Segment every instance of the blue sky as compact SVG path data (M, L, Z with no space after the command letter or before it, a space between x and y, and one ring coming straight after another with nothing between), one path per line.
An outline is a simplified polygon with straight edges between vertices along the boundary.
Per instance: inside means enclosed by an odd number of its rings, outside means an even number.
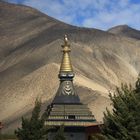
M30 6L35 8L39 10L48 15L65 22L73 25L85 27L96 28L106 30L111 27L118 25L126 24L130 26L139 30L140 30L140 0L7 0L12 3L16 3Z

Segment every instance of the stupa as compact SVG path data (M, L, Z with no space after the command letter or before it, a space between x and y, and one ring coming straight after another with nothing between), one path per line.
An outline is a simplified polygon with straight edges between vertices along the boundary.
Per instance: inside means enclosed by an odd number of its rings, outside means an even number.
M45 124L48 126L59 127L64 124L66 138L69 140L78 140L76 139L84 140L86 139L86 135L85 128L88 126L93 126L98 124L98 123L94 117L94 116L87 106L81 102L79 97L75 90L73 83L74 75L75 77L71 62L70 55L71 50L67 35L65 35L64 38L64 45L62 45L62 50L63 54L61 63L60 70L58 76L60 80L60 84L55 96L53 100L50 105L48 105L46 112L46 119ZM50 132L49 139L52 140L56 132L53 129L51 133Z

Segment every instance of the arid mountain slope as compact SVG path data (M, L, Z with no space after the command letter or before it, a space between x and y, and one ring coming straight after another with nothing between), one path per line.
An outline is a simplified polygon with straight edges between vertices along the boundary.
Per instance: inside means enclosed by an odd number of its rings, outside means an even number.
M83 28L72 26L56 20L30 7L22 6L0 2L0 22L1 20L0 29L0 97L0 120L4 122L6 125L5 129L9 130L18 125L18 121L21 116L29 113L37 96L42 98L44 105L44 109L46 108L47 102L51 101L52 97L54 96L59 85L59 81L57 77L61 60L61 45L63 42L63 37L66 33L70 39L72 52L71 53L71 58L76 76L74 80L77 91L82 101L87 104L88 104L98 121L102 120L102 112L105 111L105 108L110 106L110 101L108 97L108 91L112 90L122 82L133 83L135 80L140 70L140 40L116 35L111 33L95 29Z
M139 39L140 41L140 31L132 28L126 25L119 25L121 26L117 26L109 29L108 32L118 35L124 36L136 39Z

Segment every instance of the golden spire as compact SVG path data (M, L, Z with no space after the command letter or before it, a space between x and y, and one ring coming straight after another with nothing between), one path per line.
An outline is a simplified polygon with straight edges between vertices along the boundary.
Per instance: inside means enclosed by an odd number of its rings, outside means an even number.
M64 45L62 45L63 50L62 48L63 55L61 64L60 68L60 72L72 72L73 71L72 68L71 62L69 54L70 50L71 52L70 45L68 43L68 39L66 34L64 37Z

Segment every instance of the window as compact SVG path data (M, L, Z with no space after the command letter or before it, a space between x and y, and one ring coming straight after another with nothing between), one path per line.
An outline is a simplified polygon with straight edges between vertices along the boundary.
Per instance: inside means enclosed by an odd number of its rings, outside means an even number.
M70 115L69 114L68 119L72 119L73 121L75 119L75 115Z

